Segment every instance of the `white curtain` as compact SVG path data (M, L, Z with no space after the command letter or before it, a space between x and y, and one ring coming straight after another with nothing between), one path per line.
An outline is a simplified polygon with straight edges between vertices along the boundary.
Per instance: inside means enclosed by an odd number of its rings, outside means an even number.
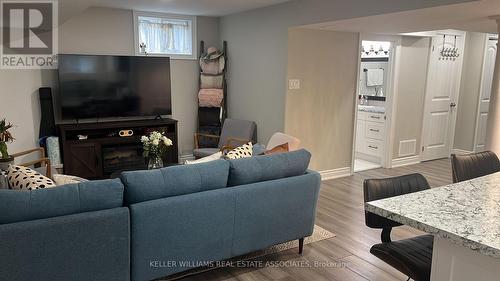
M147 17L138 17L139 38L140 42L146 44L146 52L153 54L181 54L192 55L192 32L191 21L187 20L182 20Z

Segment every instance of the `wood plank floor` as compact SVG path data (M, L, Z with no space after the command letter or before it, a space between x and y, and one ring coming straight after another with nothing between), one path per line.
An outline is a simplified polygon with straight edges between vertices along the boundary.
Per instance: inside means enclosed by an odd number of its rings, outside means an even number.
M317 209L316 224L336 234L336 237L306 245L302 256L298 255L297 248L256 259L257 261L286 262L290 265L285 267L221 268L181 279L182 280L277 280L282 281L315 280L364 280L377 281L406 280L405 276L370 254L369 250L372 245L380 242L380 231L367 228L364 223L364 215L362 183L364 179L389 177L412 173L422 173L433 187L452 183L450 159L442 159L409 166L392 169L378 169L356 173L352 176L323 182ZM403 226L393 230L393 239L395 240L421 234L416 230Z

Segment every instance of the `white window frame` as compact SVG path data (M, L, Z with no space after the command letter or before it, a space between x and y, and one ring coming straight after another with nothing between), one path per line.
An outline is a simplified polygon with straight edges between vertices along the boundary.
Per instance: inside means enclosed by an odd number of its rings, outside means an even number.
M134 31L134 48L136 56L148 56L146 55L157 56L169 57L172 59L178 59L197 60L198 55L197 32L197 17L195 16L173 14L159 13L155 12L133 11ZM174 54L167 54L149 53L147 54L141 53L140 48L138 25L138 18L139 16L149 17L153 17L169 19L186 20L191 21L192 25L192 55Z

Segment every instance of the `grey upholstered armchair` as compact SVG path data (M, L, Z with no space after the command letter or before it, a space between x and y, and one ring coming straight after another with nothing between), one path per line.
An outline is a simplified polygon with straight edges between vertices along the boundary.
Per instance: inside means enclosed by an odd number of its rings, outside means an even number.
M200 133L195 133L194 138L195 148L193 154L197 159L209 156L220 151L229 150L248 142L256 142L256 125L253 121L230 119L226 119L222 128L221 136L212 135ZM201 137L207 138L218 139L218 147L199 147L199 141Z

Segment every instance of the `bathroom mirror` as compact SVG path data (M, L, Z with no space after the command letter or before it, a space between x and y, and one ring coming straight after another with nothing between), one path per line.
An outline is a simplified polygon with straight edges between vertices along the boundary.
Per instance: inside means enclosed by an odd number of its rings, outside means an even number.
M376 41L363 41L362 44L361 65L360 86L360 95L371 96L385 97L387 81L387 75L389 68L390 47L391 47L390 42Z

